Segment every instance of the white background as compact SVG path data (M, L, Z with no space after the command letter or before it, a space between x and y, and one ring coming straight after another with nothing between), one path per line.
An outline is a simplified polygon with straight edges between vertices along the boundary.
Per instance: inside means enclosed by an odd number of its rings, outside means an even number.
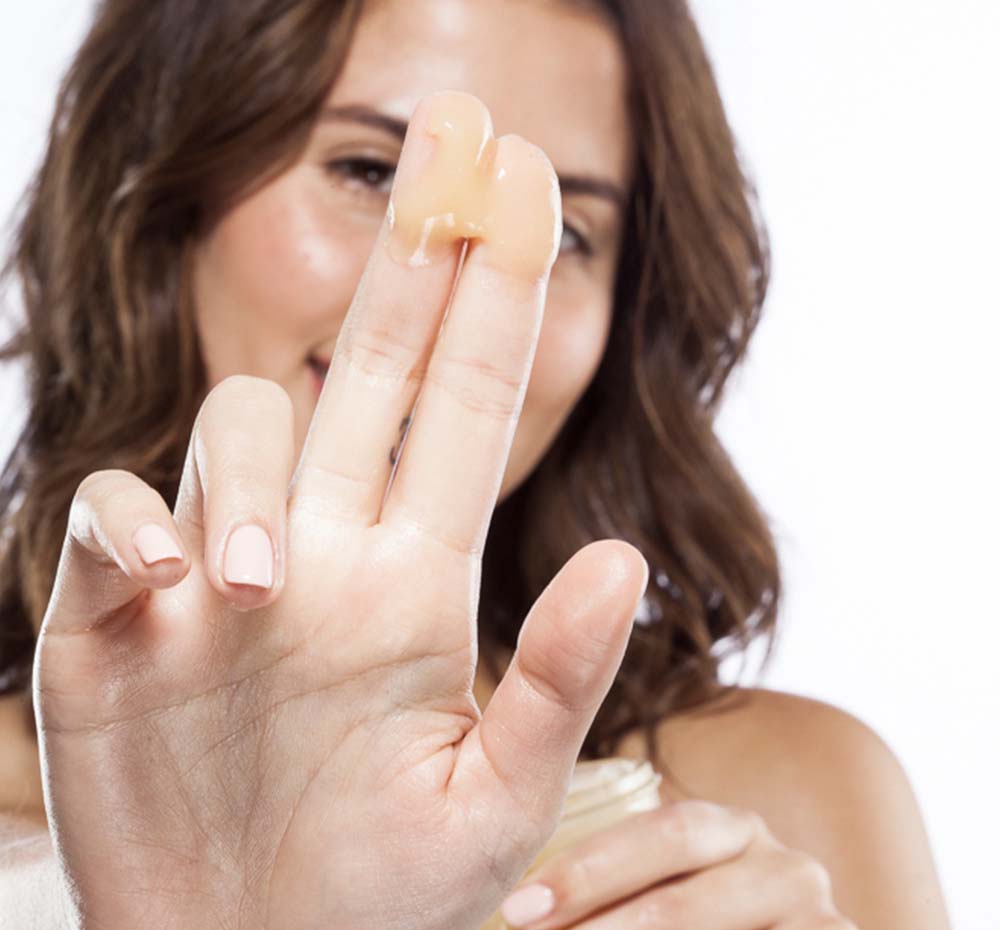
M1000 609L997 596L1000 508L997 432L1000 209L998 118L1000 5L994 1L845 0L835 5L786 0L693 0L731 120L760 193L775 255L773 285L749 360L734 376L719 430L773 522L785 567L786 596L777 658L762 684L827 700L861 717L887 741L906 767L922 805L956 930L996 930L1000 925L996 847L1000 833L1000 687L997 683ZM5 9L0 37L0 214L6 220L38 156L59 77L90 15L88 0L39 0ZM0 453L5 453L21 414L16 372L0 369Z

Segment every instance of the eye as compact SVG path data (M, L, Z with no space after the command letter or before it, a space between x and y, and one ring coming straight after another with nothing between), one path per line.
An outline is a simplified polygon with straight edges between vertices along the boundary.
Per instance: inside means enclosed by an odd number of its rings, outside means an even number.
M347 158L327 162L326 167L329 172L344 178L349 186L360 186L363 192L386 194L390 193L395 167L387 162L370 158Z
M576 239L577 243L575 250L579 252L582 256L590 256L592 253L592 249L587 239L573 226L564 222L563 225L563 238L562 242L566 241L567 234ZM562 251L562 243L560 245L560 255Z

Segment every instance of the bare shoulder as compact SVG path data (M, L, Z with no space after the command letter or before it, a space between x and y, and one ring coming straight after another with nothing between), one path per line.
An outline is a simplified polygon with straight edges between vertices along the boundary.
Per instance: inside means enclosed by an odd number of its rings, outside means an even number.
M729 806L755 810L765 819L772 834L784 845L810 854L828 868L839 907L863 927L900 926L941 930L949 925L924 821L910 781L900 761L880 734L857 716L824 701L764 688L740 688L713 703L662 722L657 731L657 745L667 770L661 789L665 802L693 796ZM632 732L620 746L621 755L646 758L641 734Z
M679 777L672 787L680 795L702 796L707 792L723 797L744 798L766 802L776 786L800 784L803 776L809 776L812 789L836 786L839 792L850 787L842 780L852 771L867 771L870 776L899 777L902 773L898 761L882 737L858 717L834 705L804 696L762 688L738 688L716 701L663 721L658 728L658 745L669 769ZM775 800L786 797L782 789Z

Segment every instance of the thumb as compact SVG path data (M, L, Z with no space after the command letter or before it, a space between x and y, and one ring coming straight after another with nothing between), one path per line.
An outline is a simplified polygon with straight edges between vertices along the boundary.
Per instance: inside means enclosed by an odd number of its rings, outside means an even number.
M470 733L467 759L456 759L456 770L464 764L475 771L454 773L453 788L458 788L467 776L474 785L493 782L498 794L511 796L536 827L554 823L564 799L583 741L614 680L627 646L640 600L646 589L650 569L638 549L618 539L595 540L575 553L552 580L529 611L520 632L514 657L476 727Z

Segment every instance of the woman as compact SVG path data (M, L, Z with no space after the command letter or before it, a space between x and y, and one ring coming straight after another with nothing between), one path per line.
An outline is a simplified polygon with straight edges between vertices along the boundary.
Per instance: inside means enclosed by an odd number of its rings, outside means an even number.
M767 289L767 252L702 46L683 2L256 1L225 4L105 0L63 84L47 150L8 269L20 277L28 316L2 357L28 357L30 417L5 473L0 509L6 529L0 604L7 692L3 705L4 912L41 922L46 907L69 908L80 925L477 927L510 890L554 827L574 757L646 756L663 772L663 806L595 836L531 877L504 912L521 926L742 928L947 927L947 919L920 815L903 771L880 739L861 722L830 706L761 689L721 688L716 677L722 655L773 633L781 588L768 524L715 438L711 421L728 374L745 353ZM562 195L548 228L562 232L543 272L531 281L489 271L489 237L415 267L389 261L389 195L423 178L430 103L446 90L489 117L513 177L555 169ZM392 514L397 536L346 535L345 521L370 530ZM547 222L538 197L526 201L535 233ZM478 604L479 665L466 635ZM229 531L246 522L242 546L225 547ZM28 696L32 654L37 732Z

